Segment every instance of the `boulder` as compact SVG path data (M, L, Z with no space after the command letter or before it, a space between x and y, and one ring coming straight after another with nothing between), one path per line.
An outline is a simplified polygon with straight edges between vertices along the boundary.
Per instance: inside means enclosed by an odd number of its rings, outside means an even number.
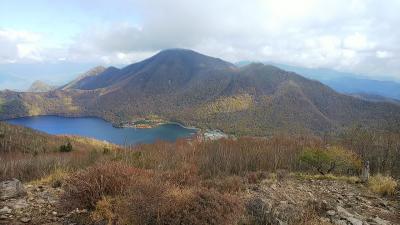
M31 220L31 218L27 217L23 217L19 220L24 223L29 223Z
M378 217L376 217L371 220L374 221L376 224L381 225L389 225L390 223L391 222L382 219Z
M326 213L327 215L331 217L336 215L336 211L332 210L328 210Z
M358 219L353 217L350 217L346 219L353 225L363 225L363 222L362 221Z
M7 206L4 206L4 207L0 209L0 215L9 214L12 212L12 209Z
M11 198L15 198L26 194L26 192L22 184L19 180L15 179L11 180L0 182L0 200L6 200Z
M355 217L345 209L343 207L339 206L337 206L337 211L340 217L344 219L345 219L353 217Z

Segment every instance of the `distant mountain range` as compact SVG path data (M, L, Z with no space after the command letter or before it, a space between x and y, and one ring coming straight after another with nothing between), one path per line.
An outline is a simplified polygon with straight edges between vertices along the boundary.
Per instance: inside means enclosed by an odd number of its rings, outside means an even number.
M393 129L399 129L400 121L400 105L387 102L368 101L348 95L340 94L320 82L308 79L295 73L285 71L277 67L258 63L240 67L220 59L207 56L190 50L180 49L169 49L161 52L145 60L120 69L112 67L106 68L97 68L56 90L44 93L23 93L7 91L0 93L1 110L0 119L31 115L97 116L118 123L149 115L156 115L166 120L175 121L203 128L221 129L226 132L241 135L269 135L281 132L296 133L310 132L316 134L339 130L359 123L372 129L382 129L389 126Z
M281 64L271 63L265 63L276 66L284 70L294 72L308 78L317 80L327 85L337 91L345 94L364 95L364 97L369 96L383 96L382 100L386 100L395 99L400 100L400 83L393 81L387 81L373 80L361 75L349 73L341 72L329 69L313 68L309 68L299 67ZM236 64L240 66L246 65L252 63L249 61L243 61ZM370 100L377 100L374 98Z
M351 96L358 98L359 98L370 101L381 102L390 102L396 104L400 104L400 100L395 99L391 98L388 98L380 95L368 94L363 93L359 93L357 94L351 94Z

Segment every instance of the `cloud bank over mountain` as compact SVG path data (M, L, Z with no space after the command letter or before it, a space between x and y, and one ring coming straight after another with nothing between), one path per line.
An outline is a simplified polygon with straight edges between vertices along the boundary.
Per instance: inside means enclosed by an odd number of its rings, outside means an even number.
M45 8L42 13L28 14L31 25L19 26L13 22L14 15L4 12L12 3L1 3L0 15L0 48L4 49L0 54L0 64L28 62L32 63L55 62L79 62L105 64L127 64L144 58L159 50L174 47L189 48L232 61L248 60L269 61L307 67L323 67L350 72L367 74L378 79L389 77L400 80L400 30L396 28L400 21L400 2L395 0L380 1L374 0L329 0L325 1L309 0L298 1L280 0L253 0L249 1L227 0L214 1L208 0L186 1L182 0L160 1L152 0L144 1L134 0L98 1L90 0L82 2L76 0L65 2L41 0L38 4ZM24 14L33 3L22 4L16 14ZM55 19L53 11L62 9L70 13L61 13Z

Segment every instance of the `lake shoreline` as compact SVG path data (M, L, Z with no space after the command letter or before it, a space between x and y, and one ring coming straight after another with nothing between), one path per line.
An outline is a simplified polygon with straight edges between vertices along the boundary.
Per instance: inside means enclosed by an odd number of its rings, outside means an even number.
M146 128L142 127L142 128L138 127L128 126L121 126L117 123L107 119L100 116L84 115L80 116L78 115L74 115L54 114L43 114L45 115L40 115L24 116L14 117L0 120L0 122L6 122L12 120L28 118L41 117L48 116L55 117L70 118L74 119L75 118L79 119L80 118L92 118L99 119L111 124L115 128L129 128L144 129L148 129L155 128L159 126L171 124L174 125L178 125L183 128L192 130L196 130L200 131L202 129L192 126L187 126L180 122L171 121L167 121L160 123L155 126L150 127ZM126 123L128 122L124 122L122 123Z
M199 131L199 129L191 127L190 128L186 127L180 123L175 122L165 121L158 123L157 126L147 128L142 128L118 127L114 124L102 118L91 116L73 116L51 115L44 115L40 116L28 116L4 120L1 121L10 124L28 127L39 131L53 135L71 135L92 138L102 141L107 141L119 145L133 145L143 143L153 143L160 140L173 142L181 138L193 138Z

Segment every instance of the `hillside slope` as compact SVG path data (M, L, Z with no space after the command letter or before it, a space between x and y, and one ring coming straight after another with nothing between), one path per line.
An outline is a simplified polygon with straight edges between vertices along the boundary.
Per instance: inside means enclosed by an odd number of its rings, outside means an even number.
M385 102L371 102L338 93L319 82L307 79L292 72L287 72L276 67L259 64L252 64L240 68L220 59L209 57L190 50L173 49L163 51L148 59L121 69L111 67L99 73L81 78L59 90L43 93L28 93L2 92L0 96L2 100L0 119L29 115L57 114L64 115L85 115L98 116L117 123L152 114L166 119L204 128L222 129L226 132L244 135L268 135L278 132L286 132L293 133L308 132L320 134L356 124L361 124L376 129L391 125L393 129L399 129L400 119L400 106Z
M60 146L65 144L69 142L74 146L74 150L81 151L88 151L94 149L102 149L105 147L113 147L114 145L109 143L88 138L64 135L51 135L28 128L8 124L4 122L0 122L0 155L8 153L14 154L19 153L32 153L36 154L45 153L51 153L58 152Z
M306 68L286 65L280 64L272 64L284 70L291 71L299 74L308 78L317 80L327 85L337 91L341 93L350 94L355 94L362 93L370 95L379 95L385 97L400 100L400 83L395 81L374 80L365 76L356 74L335 71L335 70L315 68Z

